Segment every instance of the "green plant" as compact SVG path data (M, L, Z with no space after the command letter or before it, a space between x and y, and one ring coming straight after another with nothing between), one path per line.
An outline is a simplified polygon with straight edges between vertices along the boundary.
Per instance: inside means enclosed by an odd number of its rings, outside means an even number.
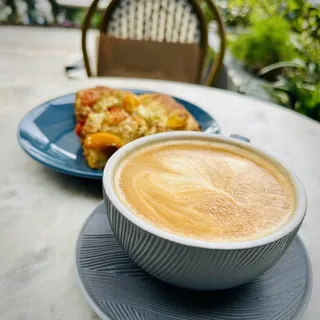
M290 76L284 76L282 80L272 85L272 87L265 87L265 89L274 100L277 103L296 111L309 117L315 120L320 121L320 84L316 85L311 85L300 79L296 77Z
M285 71L278 81L268 85L264 85L264 88L274 100L275 102L305 115L315 120L320 121L320 64L318 61L314 61L310 55L303 48L299 48L304 52L305 61L301 60L290 62L283 62L266 67L259 73L267 73L273 70L280 68Z
M289 12L285 12L285 18L289 21L293 31L297 32L305 36L310 36L314 38L318 38L319 40L320 34L320 7L314 7L307 1L299 1L299 5L293 6L290 8L292 9L287 11ZM294 0L297 1L299 0Z
M230 49L234 57L241 61L246 68L255 73L264 67L277 62L285 60L292 60L296 55L294 46L290 41L290 27L288 22L279 16L273 16L273 17L255 22L248 30L248 32L241 34L234 40L231 39L230 44Z

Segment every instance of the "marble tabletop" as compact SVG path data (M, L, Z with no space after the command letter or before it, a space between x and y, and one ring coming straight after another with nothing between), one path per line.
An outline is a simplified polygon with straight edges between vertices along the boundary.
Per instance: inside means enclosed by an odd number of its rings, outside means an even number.
M24 114L45 100L83 88L100 84L116 87L154 90L171 94L197 104L215 117L221 125L223 135L238 134L248 137L253 144L275 155L286 164L294 169L304 184L308 198L308 211L300 235L310 255L314 275L313 284L313 291L309 305L303 319L309 320L318 319L320 312L320 304L316 302L320 297L320 251L317 246L320 242L319 219L318 215L320 204L320 124L296 113L275 105L229 92L192 85L169 82L131 79L102 78L92 80L43 83L39 80L31 83L19 83L0 88L0 144L2 148L0 163L0 298L0 319L12 320L39 319L87 320L96 318L84 299L77 285L75 273L75 247L79 230L88 216L102 198L100 182L75 178L56 173L32 160L20 148L16 139L17 127Z

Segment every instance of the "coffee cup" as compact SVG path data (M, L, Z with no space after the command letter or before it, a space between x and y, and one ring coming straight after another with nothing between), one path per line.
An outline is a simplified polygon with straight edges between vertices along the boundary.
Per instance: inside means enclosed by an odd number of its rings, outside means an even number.
M305 192L301 183L293 171L269 154L246 142L236 139L206 133L186 132L169 132L141 138L126 145L117 151L109 160L104 170L103 180L104 200L109 221L117 240L131 259L147 272L159 279L173 285L196 290L220 290L242 285L261 275L275 264L291 244L303 221L306 211L307 201ZM202 165L200 170L214 170L220 163L221 154L235 154L230 163L236 163L236 176L249 165L259 163L258 168L254 168L252 179L244 174L233 193L228 194L222 190L210 190L212 179L207 181L205 172L196 172L201 175L192 180L192 168L190 164L191 159L204 161L203 156L191 158L193 153L212 148L221 148L216 158L212 157L213 164L209 161ZM130 163L136 165L137 169L124 178L134 184L128 184L129 193L133 186L136 190L130 201L137 207L145 208L144 201L149 201L148 205L153 214L146 212L146 218L140 215L125 201L119 190L119 182L122 178L118 173L123 163ZM139 162L146 160L149 166L152 158L144 158L167 146L174 151L173 162L160 160L161 165L173 165L168 172L153 175L152 168L145 172L139 169ZM200 223L193 228L193 220L188 218L192 223L172 223L190 213L181 205L182 215L177 207L170 206L170 197L174 202L176 194L172 195L172 190L190 191L195 183L194 190L182 199L190 204L190 196L197 194L197 199L192 204L192 215L199 216ZM223 214L228 217L228 207L233 215L232 223L227 219L218 225L215 211L208 217L205 206L212 202L206 200L206 196L211 197L219 217ZM159 193L154 188L172 188L160 199L154 200ZM261 199L255 204L249 199L256 199L260 191L267 192L266 200ZM257 185L255 174L260 175L267 183L265 187L261 180ZM277 220L277 214L282 211L291 215ZM271 169L272 177L266 176L264 165ZM181 188L181 178L186 179L188 188ZM225 199L229 201L227 207L220 210L218 204L224 204ZM256 190L247 189L247 183L254 183ZM180 145L188 151L177 154ZM167 226L161 222L162 215L167 216L163 221L169 221ZM166 179L175 179L173 188L172 181L166 184ZM247 156L251 158L245 163L240 162ZM157 207L160 203L167 203L163 208ZM173 172L178 164L178 176ZM139 188L144 197L135 197L139 194ZM256 233L262 228L266 228L265 232ZM139 149L143 151L143 157L139 156ZM184 161L183 154L190 155L185 157L189 161ZM138 171L146 174L138 177ZM243 193L239 186L245 186ZM247 203L251 214L244 215L248 212ZM283 188L281 189L277 184L277 180ZM241 199L245 199L243 203L238 203ZM203 227L211 224L212 228ZM244 224L242 220L251 222ZM179 145L172 147L175 142ZM246 196L245 192L252 193ZM265 218L270 216L270 221ZM147 177L144 181L141 177Z

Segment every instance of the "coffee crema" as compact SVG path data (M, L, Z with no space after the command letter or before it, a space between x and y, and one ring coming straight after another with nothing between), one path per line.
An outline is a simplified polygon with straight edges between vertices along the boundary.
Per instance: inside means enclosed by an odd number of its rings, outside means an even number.
M286 171L272 162L244 148L223 142L204 140L173 140L169 142L162 142L143 147L125 157L120 163L115 173L114 184L117 196L124 205L137 216L143 220L158 228L180 236L199 240L220 242L253 240L268 235L280 228L292 217L295 206L295 193L290 177Z

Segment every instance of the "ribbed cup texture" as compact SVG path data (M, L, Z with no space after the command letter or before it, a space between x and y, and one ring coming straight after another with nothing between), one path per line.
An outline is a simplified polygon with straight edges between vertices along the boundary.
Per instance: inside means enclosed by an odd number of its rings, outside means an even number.
M201 248L188 246L173 242L157 236L142 229L123 216L115 207L105 193L105 205L110 224L119 243L132 260L137 263L140 267L155 277L168 283L185 288L201 290L216 290L234 287L250 281L257 277L270 268L276 263L290 245L298 230L299 226L292 232L280 239L276 241L263 246L244 249L226 250Z

